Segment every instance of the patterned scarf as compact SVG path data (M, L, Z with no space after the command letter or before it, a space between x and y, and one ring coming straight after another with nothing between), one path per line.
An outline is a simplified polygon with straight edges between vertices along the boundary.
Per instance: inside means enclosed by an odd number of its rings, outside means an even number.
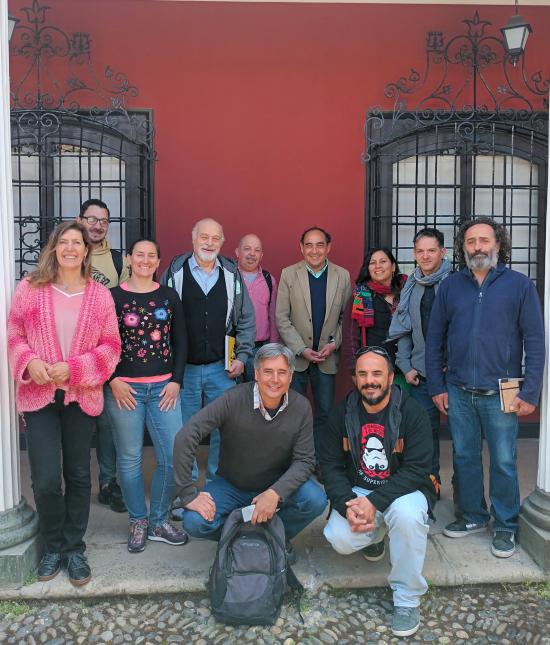
M371 281L366 284L357 284L353 292L353 296L351 318L356 321L357 325L361 328L369 328L374 326L374 315L373 292L380 295L385 296L392 293L392 288L381 284ZM393 314L397 306L399 299L395 298L391 308Z

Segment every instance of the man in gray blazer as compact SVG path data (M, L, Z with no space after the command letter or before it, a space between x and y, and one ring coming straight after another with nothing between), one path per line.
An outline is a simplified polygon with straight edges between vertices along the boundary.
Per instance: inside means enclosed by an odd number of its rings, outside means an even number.
M304 260L283 269L279 285L276 313L276 323L282 340L296 355L296 366L291 385L293 389L305 395L309 381L314 401L314 434L316 453L324 430L328 414L333 404L335 388L335 376L337 372L342 341L342 326L344 311L351 294L351 284L349 271L328 261L331 245L331 235L321 227L313 227L301 234L300 246Z

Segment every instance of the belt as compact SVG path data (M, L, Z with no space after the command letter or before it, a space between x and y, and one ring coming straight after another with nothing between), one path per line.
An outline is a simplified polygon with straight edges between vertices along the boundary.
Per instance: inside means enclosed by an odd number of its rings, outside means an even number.
M265 339L267 340L256 341L255 343L255 347L258 348L268 343L269 341L269 339Z
M498 390L486 389L469 388L465 386L457 386L462 390L472 394L483 396L492 396L498 394Z

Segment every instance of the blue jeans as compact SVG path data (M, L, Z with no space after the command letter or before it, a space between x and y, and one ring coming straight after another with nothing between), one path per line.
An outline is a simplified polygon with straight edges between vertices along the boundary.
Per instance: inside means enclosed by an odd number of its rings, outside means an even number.
M199 513L185 509L183 513L182 525L189 534L195 537L215 540L219 540L222 528L226 518L234 509L250 505L253 498L264 491L246 491L237 488L221 477L216 476L211 482L207 483L204 490L211 494L216 506L216 513L213 521L208 522ZM286 538L291 539L301 531L326 509L327 499L323 489L310 478L281 504L279 515L285 527Z
M107 484L112 480L116 479L117 462L116 457L116 452L109 418L105 410L96 418L96 453L99 469L99 483L101 487ZM106 388L111 389L107 384Z
M106 392L105 405L111 424L118 459L120 483L126 505L131 519L147 519L148 515L146 505L142 464L143 458L144 428L146 424L155 449L156 465L152 480L149 517L149 527L156 527L166 520L173 496L173 448L175 437L182 425L180 401L178 399L176 408L162 412L159 408L159 393L169 380L156 383L131 383L131 387L135 390L136 408L131 411L119 408L110 389Z
M321 439L325 431L328 415L333 406L335 391L335 375L323 373L316 364L310 364L308 368L302 372L295 371L291 383L290 387L306 397L308 380L310 384L314 403L313 430L316 455L319 455L319 450Z
M185 369L183 387L180 394L181 402L182 420L184 424L203 407L214 400L236 384L236 380L229 378L225 370L223 360L214 363L199 365L187 364ZM206 476L207 482L213 479L217 470L219 458L220 442L219 430L213 430L210 435L210 443ZM195 461L192 476L194 480L198 479L198 469Z
M440 483L440 446L439 441L440 419L440 414L427 390L427 384L425 380L420 380L418 386L411 386L410 391L412 398L416 400L428 413L432 430L433 446L432 467L431 472L437 479Z
M517 532L520 497L517 470L517 449L518 421L515 413L506 414L501 411L499 395L485 396L470 393L448 383L449 405L449 426L454 446L454 462L457 475L460 503L465 518L471 522L486 524L490 517L485 506L482 454L482 434L488 443L490 459L490 486L491 514L494 518L493 529Z

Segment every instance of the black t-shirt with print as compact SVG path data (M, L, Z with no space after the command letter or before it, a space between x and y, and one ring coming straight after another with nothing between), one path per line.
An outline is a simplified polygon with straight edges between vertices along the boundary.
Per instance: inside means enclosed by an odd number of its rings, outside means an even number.
M374 490L385 484L390 477L389 460L384 449L384 439L387 407L383 410L375 414L369 414L361 403L359 417L361 423L360 448L360 462L358 473L359 486L368 490Z

